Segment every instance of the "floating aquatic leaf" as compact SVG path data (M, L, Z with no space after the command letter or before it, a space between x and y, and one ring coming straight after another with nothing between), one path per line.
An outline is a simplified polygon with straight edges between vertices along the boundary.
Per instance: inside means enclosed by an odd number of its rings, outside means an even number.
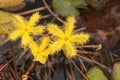
M25 6L24 0L0 0L0 8L7 10L13 11L21 9Z
M102 4L103 4L104 0L98 0L100 1L96 0L87 0L87 3L93 7L95 8L99 8L97 9L101 8Z
M113 68L114 72L114 80L120 80L120 62L116 63L115 63Z
M79 6L77 5L81 6L85 6L86 4L85 0L53 0L53 2L52 3L54 8L56 12L57 13L62 16L70 16L68 15L78 16L80 14L78 10L77 11L76 6Z
M103 74L102 70L98 69L100 68L94 67L88 71L86 75L88 79L89 80L108 80L104 73Z
M14 14L2 11L0 11L0 35L7 34L11 32L12 31L17 28L14 24L13 21L14 20L13 16Z

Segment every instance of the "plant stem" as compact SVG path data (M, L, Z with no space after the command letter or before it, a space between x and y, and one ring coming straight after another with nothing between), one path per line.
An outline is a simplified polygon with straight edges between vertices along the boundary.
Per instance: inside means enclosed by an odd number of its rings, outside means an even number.
M45 6L48 10L56 19L62 23L64 23L64 21L55 14L54 14L50 8L49 7L45 0L42 0Z

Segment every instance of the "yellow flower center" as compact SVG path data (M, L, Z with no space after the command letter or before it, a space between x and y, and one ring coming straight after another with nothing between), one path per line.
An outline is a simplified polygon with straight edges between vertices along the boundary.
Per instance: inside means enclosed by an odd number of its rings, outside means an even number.
M64 40L67 41L70 39L68 37L64 37Z

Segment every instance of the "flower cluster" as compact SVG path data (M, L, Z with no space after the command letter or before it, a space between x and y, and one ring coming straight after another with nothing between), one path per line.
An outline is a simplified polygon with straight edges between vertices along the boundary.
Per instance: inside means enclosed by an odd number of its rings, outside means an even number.
M77 52L76 48L74 47L77 45L82 45L88 42L90 37L89 34L82 32L78 33L74 32L75 25L75 18L72 16L67 17L67 19L63 26L58 26L57 24L51 23L44 25L48 27L45 29L44 26L36 24L39 20L40 16L38 13L36 13L31 16L30 20L25 19L22 17L18 15L15 15L15 20L16 18L15 24L19 27L16 30L9 34L9 39L14 41L21 37L21 45L27 47L29 47L31 51L33 56L34 56L34 61L38 61L43 64L45 64L48 58L48 55L53 55L57 52L61 50L63 50L65 56L69 59L70 59L76 56ZM41 39L40 37L40 42L38 43L35 41L34 41L33 37L37 35L42 35ZM52 34L49 36L44 36L43 31L46 30L48 31L48 34Z

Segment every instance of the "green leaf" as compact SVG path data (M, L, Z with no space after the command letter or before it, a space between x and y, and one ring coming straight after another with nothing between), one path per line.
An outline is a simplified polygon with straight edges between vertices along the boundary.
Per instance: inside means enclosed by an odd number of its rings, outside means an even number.
M87 5L85 0L65 0L68 1L73 5L76 6L80 5L81 6L86 6Z
M113 67L114 73L114 80L120 80L120 62L116 62L118 63L115 63Z
M96 0L87 0L88 4L95 8L99 8L97 9L101 8L101 7L103 3L104 2L100 2Z
M103 70L98 69L100 68L94 67L88 71L86 75L88 79L89 80L109 80L107 78L102 71Z
M53 0L52 4L53 4L54 9L56 13L62 16L71 16L69 15L78 16L80 13L79 12L75 7L79 5L81 6L86 5L85 0Z

